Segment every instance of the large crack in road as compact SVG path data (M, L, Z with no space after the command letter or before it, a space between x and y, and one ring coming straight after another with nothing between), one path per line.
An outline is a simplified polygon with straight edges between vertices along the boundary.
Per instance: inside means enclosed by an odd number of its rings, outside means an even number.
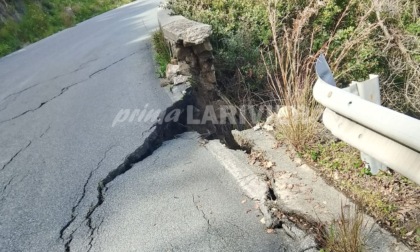
M29 143L18 151L4 164L0 170L1 171L5 170L8 165L13 162L13 161L17 156L28 148L29 148L32 143L32 141L29 141Z
M187 121L187 106L196 104L190 88L182 99L176 102L164 111L153 126L141 134L149 133L142 145L126 156L123 162L114 169L109 172L104 178L99 181L97 188L97 199L96 203L92 204L85 216L82 222L86 225L89 231L89 237L88 252L93 246L94 237L104 219L95 226L92 218L97 209L104 203L108 184L131 169L136 164L142 161L153 154L154 151L161 147L164 142L170 140L174 139L179 135L185 132L194 130L201 131L188 126ZM72 208L71 215L69 221L60 229L59 234L60 239L64 242L64 251L71 251L71 245L74 234L80 226L76 227L68 234L66 234L78 216L77 210L80 204L85 197L87 192L87 186L92 177L93 173L98 170L105 159L107 154L112 148L112 147L105 152L103 157L98 163L95 169L90 172L82 190L82 194ZM180 111L178 120L165 120L164 115L168 115L172 111Z
M60 233L60 239L65 242L65 251L70 251L70 244L73 239L73 236L77 228L73 230L72 231L68 236L64 235L67 230L72 224L76 219L78 215L77 211L79 207L79 206L85 197L87 192L87 187L94 173L99 169L106 158L108 154L115 146L111 146L105 151L104 155L101 159L97 164L96 168L90 171L89 175L84 184L81 196L79 198L74 206L72 207L70 220L61 228Z
M23 93L38 86L58 79L75 73L83 69L89 64L99 59L100 58L94 58L96 59L89 60L79 65L79 67L72 71L67 73L61 74L43 81L37 82L23 89L16 92L10 94L1 100L0 105L2 105L2 107L0 107L0 112L7 109L10 104L12 103Z
M29 113L34 112L41 108L48 103L54 100L62 95L73 87L85 82L89 80L99 73L104 71L109 68L138 53L137 51L136 51L113 62L102 68L91 73L88 78L71 84L67 86L62 88L58 94L47 100L42 102L36 107L25 111L8 119L7 119L0 121L0 124L2 124L16 119ZM16 93L17 94L18 94L38 85L42 83L37 83L39 84L34 85ZM70 73L74 73L81 70L80 66L79 68ZM53 80L60 77L61 76L59 76L52 79ZM4 110L5 108L1 109ZM86 64L88 63L83 63Z
M1 121L0 120L0 124L10 121L11 121L20 117L23 116L28 113L37 111L39 109L51 101L62 95L71 88L86 81L87 80L84 80L77 82L65 87L61 89L60 93L55 96L51 98L46 101L42 102L38 107L31 109L25 111L11 118Z
M129 55L122 58L108 65L107 66L100 69L94 72L89 75L89 78L91 78L101 72L106 70L114 65L119 63L124 60L132 56L137 53L139 52L134 52L130 54Z
M208 104L195 94L193 89L189 88L182 99L176 102L162 112L156 123L141 135L148 134L142 145L126 156L123 162L114 169L109 172L104 178L99 181L97 188L96 202L92 203L82 222L88 229L88 252L92 249L95 236L104 220L103 217L96 226L93 219L94 214L105 201L109 184L117 178L133 168L134 165L142 161L152 155L155 151L161 147L164 142L175 139L180 134L190 131L198 132L204 138L209 139L219 139L227 146L234 148L239 148L236 142L230 132L231 128L230 125L216 125L210 124L202 125L188 124L188 118L192 116L188 114L187 106L192 106L196 108L195 115L203 114L204 109L200 109L200 104ZM66 233L78 216L77 211L78 206L85 196L86 192L86 187L94 171L99 168L103 160L101 160L96 168L90 173L84 186L82 195L73 207L70 219L60 230L60 239L64 241L64 248L66 252L70 252L74 234L81 225L72 230L70 234L66 235ZM165 120L167 115L174 111L180 111L178 120ZM97 73L101 72L99 69Z
M31 139L33 140L29 140L28 144L27 144L16 152L17 153L13 154L11 158L4 164L0 170L0 172L4 172L9 165L19 157L21 153L25 152L36 140L37 139ZM23 181L23 179L27 177L27 175L22 177L21 178L20 180L12 184L12 182L16 181L17 176L13 176L13 174L9 179L7 183L4 185L0 194L1 195L0 202L4 201L4 199L9 195L6 192L13 185L19 183ZM51 125L49 125L39 136L38 138L40 139L44 137L47 134L51 127Z

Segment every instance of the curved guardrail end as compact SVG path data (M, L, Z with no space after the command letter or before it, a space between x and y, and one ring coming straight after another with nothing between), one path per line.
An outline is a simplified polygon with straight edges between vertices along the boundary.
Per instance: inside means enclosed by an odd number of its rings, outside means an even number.
M321 54L318 58L316 63L315 65L315 69L318 76L321 79L325 82L333 86L336 86L336 83L334 79L333 75L329 66L323 54Z

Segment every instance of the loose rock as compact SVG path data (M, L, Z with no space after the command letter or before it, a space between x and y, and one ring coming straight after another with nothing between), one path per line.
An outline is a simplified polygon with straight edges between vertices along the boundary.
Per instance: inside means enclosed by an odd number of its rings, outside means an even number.
M174 81L172 79L178 74L179 70L179 65L169 64L168 64L166 68L166 78L172 82Z
M173 79L173 84L175 85L179 85L185 83L189 80L190 77L189 76L179 75L177 77L176 75Z

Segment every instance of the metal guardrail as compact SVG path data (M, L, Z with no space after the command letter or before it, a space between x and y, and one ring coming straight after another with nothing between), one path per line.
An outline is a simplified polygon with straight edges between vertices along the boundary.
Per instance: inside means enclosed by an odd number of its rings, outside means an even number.
M323 123L334 135L356 148L362 152L362 158L369 166L374 174L380 169L388 167L405 176L420 185L420 121L416 119L397 112L380 105L379 86L378 76L371 75L371 79L364 82L355 82L346 89L337 88L333 76L324 56L322 54L318 59L316 65L316 70L318 79L314 86L313 91L314 98L326 108L323 114Z

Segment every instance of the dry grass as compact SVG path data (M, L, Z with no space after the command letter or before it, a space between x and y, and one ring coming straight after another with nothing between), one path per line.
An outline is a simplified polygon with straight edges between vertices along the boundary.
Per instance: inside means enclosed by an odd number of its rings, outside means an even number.
M312 87L316 80L314 68L314 63L321 53L326 56L336 80L352 80L352 73L366 62L355 55L362 54L367 50L375 51L374 47L383 48L381 53L383 58L389 61L381 63L389 66L389 72L383 75L386 79L382 78L382 94L384 103L390 107L399 111L408 113L412 116L420 116L420 37L404 33L402 29L397 29L382 15L393 6L412 3L408 1L399 1L395 0L381 1L376 0L364 3L357 1L349 1L346 7L339 14L330 37L322 45L318 51L312 51L317 38L316 34L322 32L320 26L315 26L311 23L325 6L321 1L308 1L308 5L291 22L283 22L277 15L277 8L278 0L267 0L267 10L273 41L269 47L261 51L263 61L266 69L268 84L279 104L291 108L285 122L278 125L278 129L297 150L301 150L312 143L318 134L317 122L320 116L321 108L312 98ZM343 37L343 28L347 18L355 8L365 10L358 16L354 17L356 25L349 31L344 30L347 37L343 42L337 45L336 41ZM402 19L402 10L411 9L406 6L400 7L391 14L393 19ZM415 3L413 9L413 19L418 18L418 14ZM292 115L294 108L299 112Z
M420 117L420 37L403 31L394 26L386 26L387 19L392 19L399 20L403 19L403 10L408 10L412 9L411 15L412 20L418 20L420 16L417 3L408 1L390 0L381 1L374 0L372 5L375 7L375 15L381 31L381 38L379 42L384 54L388 60L388 64L392 72L384 82L383 89L384 102L392 108L402 112L411 112L412 115ZM404 78L400 79L402 75Z
M322 141L318 121L322 109L313 99L311 92L316 79L314 63L320 53L324 53L327 57L334 75L337 79L347 77L355 67L349 63L355 52L362 51L367 41L373 41L374 45L383 48L383 53L388 59L393 72L385 82L383 95L387 103L400 111L407 110L416 111L420 104L420 94L419 65L417 57L419 40L387 24L382 16L384 6L375 1L357 4L366 11L357 18L356 26L347 40L338 46L332 46L337 35L334 31L318 52L311 50L317 30L312 30L311 19L317 15L321 7L315 0L298 14L292 23L280 23L275 11L277 2L273 0L267 5L268 15L274 40L270 48L261 51L267 73L268 82L279 103L287 108L284 120L277 125L278 135L292 144L297 151L308 155L309 159L322 165L321 172L337 187L363 206L365 210L391 231L416 249L420 246L419 204L418 191L420 187L411 183L396 173L383 173L377 176L371 176L369 170L364 167L357 150L345 150L348 146L343 143L336 147L334 142L331 148L327 142ZM341 13L337 21L335 30L339 30L340 24L355 6L352 0ZM356 232L354 228L337 226L337 232L351 231ZM405 76L403 89L394 87L401 84L400 76ZM361 251L359 250L340 250L335 248L330 251ZM361 226L357 220L348 225ZM356 244L358 240L351 240Z
M344 143L335 141L333 139L325 140L318 142L316 146L306 150L302 155L328 182L339 189L360 206L363 206L363 210L375 219L379 224L404 241L415 250L420 248L420 186L410 181L397 173L391 171L387 172L381 172L373 177L360 159L360 152ZM325 136L326 139L330 137Z
M335 141L331 144L323 140L317 123L322 108L311 98L312 86L315 82L314 62L321 52L325 55L339 86L343 83L354 80L358 82L367 78L369 73L381 75L382 95L385 105L402 112L417 112L420 119L420 94L419 66L420 54L420 37L407 33L405 28L399 23L408 10L412 19L419 19L418 1L410 0L386 0L363 1L359 0L339 1L347 3L337 14L324 5L335 1L279 1L273 0L245 1L176 0L185 4L180 8L199 21L212 24L217 38L217 43L242 32L251 35L257 30L263 30L267 28L261 17L267 17L272 35L267 44L253 44L250 48L239 46L227 56L218 59L239 62L251 54L249 49L261 48L261 56L258 60L250 61L251 68L242 68L235 66L227 75L233 78L234 84L219 83L225 93L232 91L233 95L226 96L241 104L266 105L275 103L286 107L286 115L276 127L282 138L294 146L299 152L318 164L320 173L354 200L364 206L364 210L414 248L420 249L420 187L395 173L382 173L377 176L371 176L368 169L364 168L359 156L359 152L343 143ZM256 75L255 81L267 77L268 87L262 91L250 88L250 83ZM283 3L299 7L283 13L276 8ZM321 19L333 22L332 26L325 30L322 22L313 22ZM238 38L229 40L235 45L251 39ZM261 15L254 10L266 9L266 15ZM261 60L265 67L261 74L258 70L261 65ZM251 17L255 19L245 18L238 21L236 17ZM327 32L327 37L320 36L323 32ZM258 20L257 25L248 20ZM227 3L235 3L226 8ZM228 46L224 52L230 52ZM244 2L246 6L239 4Z
M312 97L312 86L316 79L314 71L314 64L316 55L311 52L309 47L304 47L301 43L303 34L302 29L311 16L315 14L317 10L312 6L307 7L299 16L295 21L293 28L282 27L283 30L281 38L278 32L278 18L276 14L277 5L277 1L273 1L267 6L268 15L274 40L272 46L274 52L261 51L267 73L268 82L279 103L287 108L284 122L276 125L279 130L296 149L301 150L306 146L312 142L317 135L317 121L322 111L321 106L316 103Z
M330 46L338 35L336 33L344 19L349 13L354 3L350 2L342 12L329 39L316 52L312 50L317 30L311 30L311 19L318 14L323 5L318 1L312 1L293 21L292 26L278 25L279 20L276 12L278 0L268 0L267 9L273 39L272 48L260 51L266 68L268 82L279 103L287 108L287 119L275 126L299 152L315 142L319 134L319 126L318 121L322 112L322 107L312 98L312 88L317 78L314 69L316 60L321 53L325 54L330 60L331 68L337 78L352 70L351 66L343 70L339 70L352 52L362 45L362 41L368 37L378 27L377 23L365 22L374 11L373 7L369 8L364 15L358 18L358 23L349 39L341 45L334 48Z
M367 223L364 219L364 215L362 211L356 207L355 209L348 205L342 205L340 215L337 220L332 223L324 236L325 242L323 251L334 252L359 252L366 251L366 239L371 229Z

